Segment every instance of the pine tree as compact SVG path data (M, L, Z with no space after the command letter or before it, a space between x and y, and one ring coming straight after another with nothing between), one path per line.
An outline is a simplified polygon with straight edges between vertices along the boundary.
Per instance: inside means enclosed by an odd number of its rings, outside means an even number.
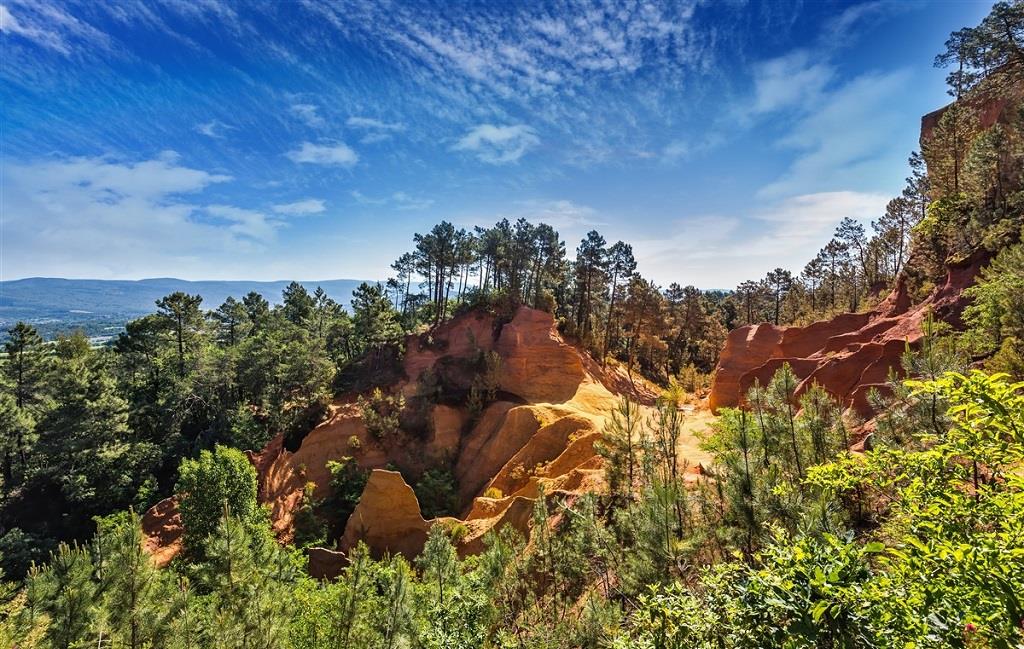
M115 641L131 649L152 646L155 638L165 635L168 612L166 602L169 592L164 575L153 564L150 554L145 550L140 517L131 511L127 519L106 532L110 537L101 586Z
M232 347L244 337L246 330L251 324L244 305L230 296L210 315L217 324L217 339L223 345Z
M298 326L305 326L312 315L316 301L303 286L297 282L292 281L283 291L281 310L285 319Z
M70 649L87 639L88 633L96 613L95 607L97 586L93 579L93 567L88 551L78 546L61 543L44 568L35 567L29 572L27 590L29 608L47 616L50 621L47 636L54 649Z
M3 376L10 388L16 410L8 411L3 422L4 443L3 476L6 482L13 483L14 473L14 455L17 459L20 473L25 474L28 458L28 437L45 395L43 389L47 367L47 359L43 341L34 327L19 321L15 326L7 330L8 338L3 347L6 359L2 366ZM13 445L6 441L13 440Z
M459 566L455 548L452 544L444 527L436 522L430 529L427 540L422 553L416 562L418 567L423 571L424 579L437 586L438 598L439 605L443 607L445 600L445 586L454 581L458 574Z
M179 291L164 297L156 302L159 317L163 319L174 338L177 348L177 363L179 376L185 376L185 358L202 326L202 313L200 309L202 297L198 295L190 295Z

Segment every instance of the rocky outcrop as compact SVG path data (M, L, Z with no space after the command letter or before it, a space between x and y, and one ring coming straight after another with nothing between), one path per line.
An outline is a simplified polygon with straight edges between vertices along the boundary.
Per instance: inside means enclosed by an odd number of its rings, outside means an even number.
M307 572L315 579L333 579L339 576L348 563L347 555L343 552L321 547L312 547L307 552Z
M818 384L849 408L863 416L871 415L867 395L872 388L885 391L889 371L899 371L901 356L906 347L918 344L924 334L924 323L929 314L937 320L958 327L965 302L962 290L971 286L987 259L987 254L979 253L969 260L949 266L945 283L922 302L913 307L902 283L876 308L866 313L844 314L803 327L778 327L768 324L757 324L738 328L730 333L716 369L709 398L709 406L712 410L739 405L748 391L757 382L766 384L778 368L787 362L801 381L796 391L800 394L813 384Z
M551 314L521 306L512 320L502 328L494 349L501 358L499 385L502 390L516 395L530 402L542 402L557 403L570 400L584 381L591 379L585 373L580 352L563 341L554 325Z
M153 560L156 565L162 567L166 565L183 550L183 528L176 497L170 497L160 501L148 510L142 518L142 527L145 538L145 547L151 554Z
M270 507L272 524L278 537L287 542L293 535L293 517L302 502L306 485L312 483L316 500L329 495L331 478L328 462L349 456L370 473L365 489L334 548L314 548L309 551L309 571L319 577L333 577L345 564L346 552L362 541L377 556L398 553L411 557L420 553L432 524L460 525L459 554L480 552L487 532L508 524L528 534L534 503L542 492L552 498L574 498L577 494L604 489L602 464L594 449L611 411L618 404L617 388L629 386L628 394L653 403L654 387L619 370L602 368L561 337L551 314L521 306L507 323L480 311L462 315L422 335L408 337L403 365L405 380L381 388L407 397L400 430L382 440L367 432L355 394L344 395L331 404L326 420L307 434L293 452L286 447L283 437L274 438L261 452L248 454L259 475L259 499ZM458 518L424 519L412 486L426 469L449 466L456 477ZM474 415L467 406L468 392L486 354L497 354L496 400ZM153 515L155 521L165 521L174 508L172 502ZM154 533L154 547L160 546L160 533ZM688 445L687 453L696 454L696 444Z
M405 395L409 410L424 409L422 430L402 429L391 439L376 439L366 431L354 394L332 403L328 419L306 435L293 453L277 439L251 458L260 476L260 499L270 505L275 532L286 541L292 534L292 516L302 501L304 485L314 483L314 498L328 495L331 478L326 463L349 455L372 474L337 546L344 551L363 541L377 555L396 552L412 556L418 553L434 520L425 520L410 484L428 467L450 466L458 482L457 503L466 531L458 547L461 554L478 550L487 531L509 523L526 533L533 504L542 487L547 494L601 489L603 472L593 447L617 398L586 368L596 365L560 336L551 314L521 306L506 323L489 314L473 312L458 317L423 335L408 337L403 365L406 380L386 388ZM464 401L484 354L497 354L496 389L498 398L473 417Z
M415 493L398 472L376 469L371 472L359 503L348 520L341 542L343 548L349 549L362 540L378 555L401 553L408 557L417 556L422 550L430 525L422 516Z

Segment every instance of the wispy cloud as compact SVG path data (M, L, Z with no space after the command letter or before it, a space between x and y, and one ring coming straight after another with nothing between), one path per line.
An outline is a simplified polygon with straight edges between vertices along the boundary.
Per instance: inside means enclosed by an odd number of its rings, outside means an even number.
M255 241L266 242L273 240L276 229L280 226L280 222L259 211L232 206L216 204L205 207L205 212L216 219L220 219L227 223L227 230L232 233L241 237L246 237Z
M343 142L331 144L317 144L306 141L299 148L288 152L287 157L298 163L304 163L350 167L356 164L359 159L358 154Z
M352 190L351 195L356 202L363 205L384 206L390 206L396 209L403 210L419 210L426 209L432 206L435 201L431 199L412 196L403 191L397 191L388 196L378 197L374 197L368 196L357 190Z
M517 202L523 208L517 217L521 216L535 222L545 223L557 229L568 229L597 226L603 224L595 208L564 199L556 200L544 200L532 199Z
M326 121L319 115L317 106L312 104L304 103L298 103L290 105L290 112L307 125L313 128L320 128L326 125Z
M376 51L416 85L417 93L404 99L419 102L421 113L467 127L486 119L492 123L514 123L527 117L570 142L558 150L568 161L586 164L589 157L574 150L579 146L612 150L635 146L646 125L662 125L678 118L702 93L696 78L715 73L715 40L722 35L721 25L709 30L695 19L696 0L672 0L656 3L610 3L605 0L584 0L578 3L486 3L462 6L457 12L431 3L383 4L366 0L350 0L338 4L308 3L302 5L348 38Z
M11 35L19 36L30 40L46 48L66 54L70 51L57 32L47 30L23 23L14 15L6 5L0 4L0 32Z
M405 130L405 125L401 123L389 123L377 119L355 116L347 118L346 125L352 128L386 131L400 131Z
M897 99L907 93L908 72L903 71L877 74L871 73L855 78L821 96L812 109L805 112L779 141L777 145L795 152L796 156L779 178L757 191L760 198L775 198L811 190L836 189L862 184L864 177L894 157L898 160L904 159L910 151L894 148L895 142L906 142L907 120L898 107L902 103Z
M798 195L772 202L748 215L688 215L669 222L662 229L664 234L655 238L634 237L630 239L642 273L660 280L682 277L703 288L730 288L745 280L755 278L779 266L798 273L827 241L840 221L846 216L865 223L883 213L888 197L883 194L844 190Z
M686 140L677 139L672 141L663 148L662 155L666 161L673 161L685 158L691 153L691 146Z
M195 128L196 132L211 138L220 139L226 137L222 131L228 128L224 123L214 120L209 122L198 124Z
M273 211L282 214L299 216L315 214L325 212L325 200L312 198L284 204L276 204L272 206Z
M768 230L753 247L762 253L787 255L795 250L809 251L814 247L823 245L841 220L847 217L866 222L882 214L890 197L879 193L868 193L845 190L798 195L790 197L754 213L754 217L768 225ZM808 251L806 262L813 253Z
M372 118L357 116L352 116L347 119L346 124L350 129L358 130L364 133L359 141L364 144L371 144L391 139L394 134L406 130L406 125L400 122L387 122Z
M811 109L824 90L826 86L835 76L835 71L832 66L819 60L815 60L807 50L798 50L782 56L756 64L753 71L754 97L750 110L756 114L767 113L784 109L796 108L802 110Z
M473 152L482 162L498 165L516 162L525 154L540 143L540 139L532 128L524 125L515 125L501 126L489 124L481 124L469 130L453 147L452 150Z

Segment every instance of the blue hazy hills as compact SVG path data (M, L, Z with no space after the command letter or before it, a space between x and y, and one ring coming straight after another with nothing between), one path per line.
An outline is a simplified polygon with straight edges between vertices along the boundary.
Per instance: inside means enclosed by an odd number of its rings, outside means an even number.
M0 282L0 328L5 330L20 320L34 324L46 338L71 329L82 329L91 336L113 335L130 319L156 311L155 301L176 291L202 295L204 309L215 309L230 295L238 299L251 291L258 291L272 304L280 303L282 291L291 281L190 281L172 278L159 278L136 280L101 280L34 277ZM320 286L335 300L347 308L353 291L364 280L346 279L299 282L311 292ZM6 331L0 331L0 338L5 337Z

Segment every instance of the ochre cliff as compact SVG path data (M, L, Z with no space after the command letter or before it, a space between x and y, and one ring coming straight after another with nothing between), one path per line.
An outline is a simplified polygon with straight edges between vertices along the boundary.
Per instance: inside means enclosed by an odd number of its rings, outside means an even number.
M622 389L642 402L653 402L653 388L642 381L632 381L600 366L560 336L551 314L520 306L507 322L481 312L466 313L420 336L408 336L403 364L405 379L383 389L406 396L406 411L420 413L418 417L404 417L400 432L381 440L368 433L355 395L344 395L333 402L327 419L307 434L296 449L289 452L280 436L250 457L259 475L259 499L270 507L273 528L281 540L291 540L294 514L302 502L305 484L313 482L315 499L327 496L331 486L327 462L349 455L371 473L360 500L336 546L344 553L362 540L377 555L399 552L412 557L420 552L433 520L424 520L415 494L403 475L414 481L429 467L450 466L457 481L458 519L441 519L442 524L460 521L466 530L457 547L462 554L479 552L486 532L507 523L527 534L534 503L542 489L549 496L568 496L603 489L603 469L594 447ZM495 399L473 417L464 399L483 354L497 355ZM321 576L335 572L341 562L337 552L317 550L310 555L310 567ZM153 547L171 547L158 528L148 529ZM692 443L686 451L699 455Z
M948 263L945 281L920 303L913 306L901 280L889 296L873 310L863 313L847 313L803 327L777 327L770 324L757 324L738 328L729 334L714 375L709 401L710 410L739 405L755 382L766 384L778 368L787 362L800 380L798 395L816 382L858 414L866 417L871 414L866 394L873 388L884 390L889 371L899 371L901 356L906 347L917 345L924 334L923 325L929 313L938 321L961 327L960 317L967 302L962 291L971 285L992 254L981 249L966 259ZM1024 87L1018 84L999 92L977 92L963 104L972 126L964 136L969 138L997 123L1007 123L1013 120L1024 96ZM929 169L933 169L930 146L948 106L922 117L921 144ZM1004 165L1004 174L1018 173L1018 165ZM932 199L939 198L942 194L933 186Z
M739 405L749 389L757 382L764 385L783 364L788 363L800 380L797 395L816 382L860 416L870 416L867 394L873 387L884 391L890 370L900 371L901 356L906 347L918 344L924 334L924 323L930 312L935 320L957 326L966 303L962 291L972 285L988 256L979 253L967 261L949 266L944 283L919 304L912 306L902 283L875 309L864 313L847 313L803 327L777 327L770 324L759 324L740 327L729 334L714 375L709 400L711 411Z

